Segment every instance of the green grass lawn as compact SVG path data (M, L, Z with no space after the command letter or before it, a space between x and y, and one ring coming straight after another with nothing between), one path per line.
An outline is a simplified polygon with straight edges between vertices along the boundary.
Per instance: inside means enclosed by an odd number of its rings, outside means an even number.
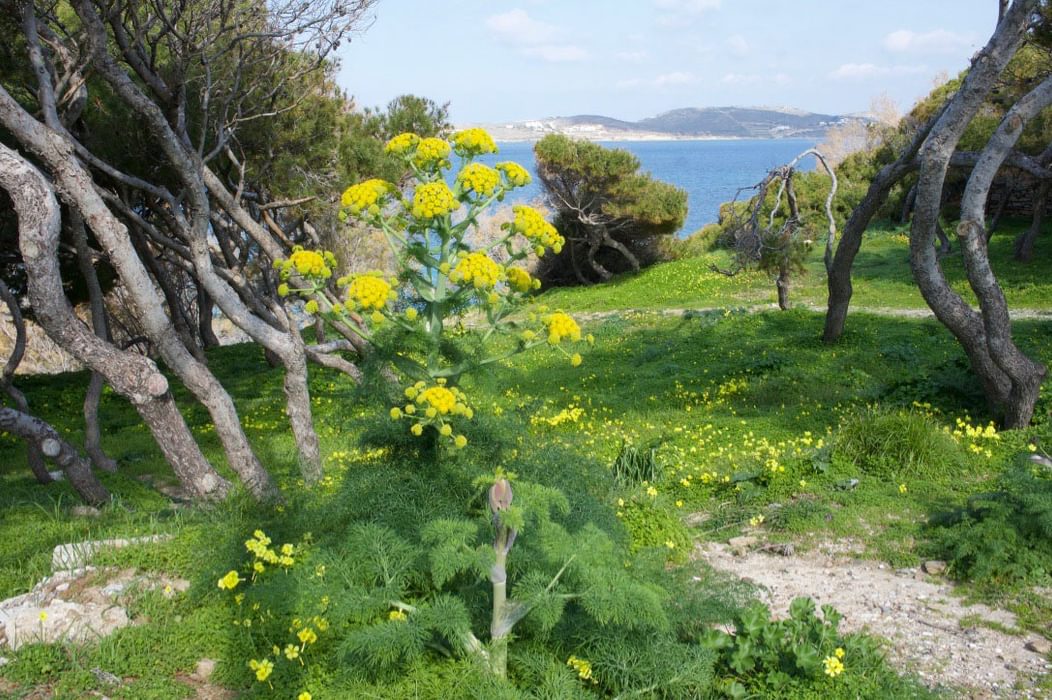
M544 298L550 305L570 311L601 311L636 308L641 309L727 307L776 304L775 284L762 272L743 272L731 278L713 270L712 265L726 270L731 267L730 256L724 251L715 251L709 254L654 266L634 275L623 275L610 283L585 289L557 289L544 294ZM852 303L855 308L888 309L927 309L926 305L913 281L909 265L907 229L884 225L867 231L853 270L854 292ZM1052 310L1052 293L1047 252L1039 251L1037 259L1027 265L1011 260L1014 236L1025 224L1009 223L993 237L990 248L991 262L1012 309ZM792 278L790 303L823 308L828 297L821 245L816 245L808 259L805 272ZM967 282L960 253L952 253L943 260L944 270L954 289L970 300L974 300Z
M119 474L101 476L116 498L97 519L71 516L76 499L66 485L31 483L20 443L0 433L0 598L25 592L50 571L50 548L74 540L172 533L171 542L107 553L99 562L179 575L193 585L176 599L145 593L131 610L138 623L92 646L28 647L0 671L14 694L45 688L56 697L78 698L95 691L116 698L189 697L191 688L180 680L203 657L219 660L215 681L252 697L275 697L245 666L263 642L230 620L238 614L216 580L247 561L243 543L256 529L303 548L303 566L341 568L349 530L356 523L378 523L411 540L422 522L482 508L475 478L500 467L567 493L573 506L564 523L571 532L593 522L635 551L653 552L704 583L707 620L724 620L749 592L713 574L687 556L696 539L727 540L764 515L764 536L801 544L851 537L860 555L908 566L925 554L925 520L991 485L1034 441L1052 445L1048 395L1042 396L1034 428L989 436L950 435L962 423L983 428L990 420L958 344L934 321L854 313L838 346L820 344L822 315L806 309L752 313L730 310L672 316L654 312L669 308L737 308L773 301L773 285L755 273L730 279L707 270L719 254L665 264L603 286L545 293L540 301L573 312L624 310L586 323L597 341L580 368L543 349L517 357L462 385L477 412L467 449L434 462L401 448L382 393L354 386L341 376L313 367L312 394L327 469L322 485L306 490L299 481L292 438L284 423L280 376L253 345L216 349L209 364L235 398L251 442L287 493L286 504L256 506L241 495L211 507L182 507L157 494L140 479L173 480L135 411L110 392L103 399L104 448L122 464ZM309 686L316 697L416 697L411 688L438 682L420 665L381 680L365 676L323 639L321 659L296 676L274 676L283 698ZM921 308L922 303L909 281L905 242L892 230L870 234L856 267L856 307ZM853 455L840 426L875 408L935 427L936 435L919 433L914 457L869 464ZM77 443L82 440L80 410L86 374L18 378L35 411ZM1047 264L1005 268L1011 236L994 238L994 257L1013 308L1048 309L1052 286ZM883 669L864 680L820 689L828 697L907 697L924 691ZM210 459L226 470L207 414L176 385L178 402ZM1017 322L1016 339L1025 351L1047 363L1052 361L1052 323ZM619 482L615 466L627 445L652 458L646 483ZM821 304L825 290L818 261L793 291L798 303ZM282 594L288 614L310 616L320 590L301 587ZM1052 616L1039 602L1021 602L1022 624L1046 631ZM127 680L118 688L105 687L90 671L100 667ZM534 670L525 649L513 661L524 679ZM946 262L956 285L962 284L958 257ZM681 518L690 512L707 515L693 530ZM443 674L473 673L452 661Z

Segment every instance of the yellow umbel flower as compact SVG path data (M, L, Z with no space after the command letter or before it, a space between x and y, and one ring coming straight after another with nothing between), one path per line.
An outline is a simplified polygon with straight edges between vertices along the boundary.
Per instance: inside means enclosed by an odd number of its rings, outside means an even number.
M449 214L456 210L460 205L446 183L442 181L419 184L414 193L412 209L412 215L419 219L431 219Z
M447 158L451 151L449 143L442 139L430 137L419 141L412 159L414 164L418 167L423 168L434 168L448 166Z
M385 146L385 152L400 155L404 155L414 149L420 141L420 137L413 133L402 133L389 140Z
M484 253L475 252L463 257L452 271L450 275L450 280L459 283L470 283L477 289L488 289L495 286L502 276L503 268Z
M506 275L509 286L515 291L525 293L529 291L540 287L540 281L532 278L526 269L515 267L509 267L506 271Z
M528 171L518 163L507 161L496 164L495 168L499 171L503 173L509 188L513 188L525 186L532 181L532 177Z
M220 589L233 590L242 580L236 571L232 570L218 580L218 586Z
M436 386L425 390L416 399L417 403L421 404L426 403L433 408L439 413L445 415L452 412L457 402L455 394L451 390L441 386Z
M304 277L311 277L327 279L332 275L332 270L336 262L335 257L331 252L306 250L296 246L288 260L277 261L276 265L280 268L282 279L288 278L293 271ZM288 286L285 284L285 292L288 293Z
M364 211L371 215L378 214L381 206L386 198L395 192L396 188L392 183L379 179L374 178L352 186L344 191L341 198L341 205L355 215L359 215Z
M542 320L548 329L548 342L553 345L557 345L565 338L575 342L581 340L581 331L578 325L574 319L568 315L562 312L556 312L546 316Z
M560 252L564 243L564 239L550 223L535 209L526 205L514 205L513 210L515 216L514 221L511 225L513 230L521 234L531 242L542 248L551 247L556 253Z
M457 177L457 181L463 191L473 191L478 197L486 197L494 193L501 184L500 175L496 170L480 163L470 163L461 170Z
M483 128L470 128L455 133L452 138L453 146L457 154L466 157L470 157L490 153L496 153L498 149L493 139Z
M373 274L361 274L353 277L347 287L347 304L359 309L379 311L385 307L392 297L392 289L390 284L380 276Z

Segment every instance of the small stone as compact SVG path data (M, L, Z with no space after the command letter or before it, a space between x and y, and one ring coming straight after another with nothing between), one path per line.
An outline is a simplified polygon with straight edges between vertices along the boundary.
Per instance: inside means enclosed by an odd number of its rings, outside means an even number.
M87 517L96 518L100 516L100 511L95 507L84 505L77 505L70 509L71 515L75 517Z
M947 568L947 565L945 561L937 560L930 560L924 562L922 566L925 573L934 576L939 576L944 574Z
M1030 651L1042 655L1048 655L1052 650L1052 642L1045 638L1040 637L1031 640L1026 643L1025 648Z
M96 667L91 670L91 672L100 683L107 685L117 685L121 683L121 678L111 673L100 668Z
M0 667L2 667L8 664L10 660L6 657L0 656Z
M197 663L194 671L191 675L192 679L202 682L208 681L214 672L217 663L215 660L207 658L202 658Z
M759 538L749 535L732 538L727 542L734 553L740 555L745 553L751 547L757 543L758 539Z

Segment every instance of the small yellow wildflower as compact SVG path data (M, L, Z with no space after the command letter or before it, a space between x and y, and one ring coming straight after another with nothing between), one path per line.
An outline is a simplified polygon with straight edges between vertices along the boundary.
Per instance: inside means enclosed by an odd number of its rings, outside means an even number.
M754 527L758 527L760 525L765 521L765 517L761 514L750 518L749 522L750 526Z
M410 321L415 321L418 316L418 313L416 309L412 307L406 308L405 315L406 319Z
M574 353L571 357L571 364L573 367L577 367L581 365L583 360L581 355L578 353Z
M220 589L233 590L242 580L235 570L231 570L218 581L218 586Z
M401 622L406 621L408 618L407 614L404 611L395 609L389 612L388 617L389 621Z
M306 627L297 633L297 636L303 645L312 644L317 641L317 635L311 627Z
M594 683L598 682L593 677L593 672L590 662L584 659L579 658L572 654L567 661L567 665L574 669L582 680L590 680Z
M898 490L900 494L906 494L908 490L906 484L902 483L898 485Z
M272 662L267 659L260 661L253 659L249 661L249 667L253 670L258 681L264 683L271 674L274 667Z
M312 299L307 301L304 307L305 312L312 315L316 315L319 310L319 306L316 300Z
M285 657L289 660L294 660L298 658L300 654L300 649L293 644L289 644L284 648L284 653Z
M646 491L647 494L652 497L656 497L658 494L658 492L656 488L652 486L649 486Z
M468 442L467 438L463 435L457 435L454 440L454 445L459 449L465 448Z
M39 619L42 623L46 621L48 617L48 613L46 611L42 610L41 610L39 614Z
M835 649L834 655L839 659L843 659L845 655L845 649L839 647Z
M297 700L312 700L312 694L306 691L302 691L297 697Z
M423 425L419 423L415 423L411 428L411 432L414 436L418 436L422 435L423 429Z
M832 678L836 677L843 673L845 669L841 660L835 656L831 656L824 659L824 673Z

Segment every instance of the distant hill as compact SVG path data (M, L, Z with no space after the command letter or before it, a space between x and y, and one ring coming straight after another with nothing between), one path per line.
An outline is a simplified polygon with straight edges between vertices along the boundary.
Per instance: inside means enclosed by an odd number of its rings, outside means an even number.
M853 121L869 121L864 117L853 115L829 115L784 108L744 107L677 108L656 116L632 122L599 115L580 115L498 124L482 124L499 140L533 140L552 132L592 140L636 140L722 138L760 138L801 137L822 138L830 127Z

